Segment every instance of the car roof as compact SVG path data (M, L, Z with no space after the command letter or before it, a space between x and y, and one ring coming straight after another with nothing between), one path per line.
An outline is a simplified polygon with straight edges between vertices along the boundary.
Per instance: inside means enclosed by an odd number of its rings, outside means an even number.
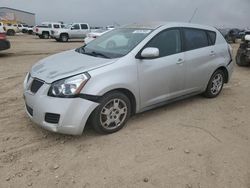
M200 29L211 30L215 31L216 29L214 27L210 26L203 25L190 23L180 22L148 22L146 23L135 23L123 26L122 28L127 28L144 29L148 29L155 30L161 27L187 27Z

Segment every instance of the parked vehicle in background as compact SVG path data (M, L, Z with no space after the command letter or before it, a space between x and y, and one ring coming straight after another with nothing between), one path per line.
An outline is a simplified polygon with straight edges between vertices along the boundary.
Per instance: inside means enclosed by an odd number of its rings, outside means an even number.
M106 33L111 30L103 29L98 29L100 30L96 30L93 32L88 33L86 38L84 40L85 45L86 44L97 38Z
M64 28L60 29L54 30L51 31L51 38L54 38L56 41L61 42L66 42L70 39L82 39L86 38L87 34L91 31L90 30L89 24L85 23L73 23Z
M28 30L27 33L31 35L32 35L34 30L34 26L28 26Z
M237 65L242 66L249 66L250 64L250 35L246 35L243 42L241 43L239 48L237 52L236 59L236 61Z
M8 24L4 25L6 33L6 34L10 36L14 36L17 32L19 32L17 25L18 24Z
M237 29L233 29L229 30L225 37L225 38L227 41L227 42L231 43L235 43L237 39L241 39L241 35L240 34L241 30Z
M28 32L28 25L24 24L19 24L17 25L19 32L26 33Z
M119 131L126 123L130 116L168 103L202 93L209 98L216 98L222 90L224 83L228 83L233 71L232 50L219 31L212 27L185 23L150 23L148 24L134 24L112 30L80 48L57 54L42 60L33 67L24 80L24 98L26 106L26 111L31 120L45 129L55 132L77 135L82 134L87 120L97 132L107 134Z
M6 33L3 26L3 23L0 22L0 51L9 49L10 47L10 43L7 39L6 37Z
M0 31L1 33L5 32L5 28L3 23L1 21L0 24Z
M115 26L111 25L110 25L106 26L107 31L108 30L112 30L115 29Z
M36 30L36 35L39 36L40 39L46 39L50 38L52 29L54 31L55 31L63 28L64 26L63 27L61 23L49 23L48 25L44 25L36 26L35 32Z

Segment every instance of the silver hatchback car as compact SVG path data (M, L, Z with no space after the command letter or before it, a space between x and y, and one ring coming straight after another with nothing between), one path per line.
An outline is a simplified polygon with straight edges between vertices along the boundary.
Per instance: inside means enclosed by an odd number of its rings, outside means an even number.
M135 24L122 27L111 31L82 47L54 55L42 60L33 66L31 70L27 75L24 82L24 96L27 113L33 122L50 131L66 134L77 135L82 134L87 121L100 133L114 133L123 127L131 115L145 111L165 104L174 101L202 93L209 98L213 98L219 95L225 82L227 84L233 71L232 50L218 30L212 27L183 23L149 23L147 24Z

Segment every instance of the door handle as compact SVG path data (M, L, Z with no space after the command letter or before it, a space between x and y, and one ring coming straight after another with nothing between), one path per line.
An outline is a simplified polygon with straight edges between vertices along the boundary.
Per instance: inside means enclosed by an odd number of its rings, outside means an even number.
M179 58L176 64L180 64L179 65L184 63L184 60L181 58Z
M215 56L216 55L214 51L211 51L210 54L210 56Z

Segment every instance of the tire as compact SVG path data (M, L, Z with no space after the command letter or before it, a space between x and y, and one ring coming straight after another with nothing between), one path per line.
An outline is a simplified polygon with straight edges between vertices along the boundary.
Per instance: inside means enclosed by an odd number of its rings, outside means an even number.
M49 35L50 37L49 33L45 32L43 34L42 32L43 39L49 39Z
M63 42L68 42L68 40L69 38L67 34L62 34L60 37L60 41Z
M127 96L120 92L116 91L114 92L108 93L101 98L100 104L94 111L91 116L91 123L96 132L103 134L109 134L114 133L118 131L123 128L129 118L131 114L131 105L130 101Z
M15 31L11 29L7 31L7 35L10 36L14 36L15 35Z
M204 96L208 98L214 98L218 96L221 92L223 88L225 81L225 76L223 71L218 69L218 70L214 72L214 73L211 77L208 84L206 91L205 90Z
M40 39L43 39L43 36L42 35L38 35Z
M33 31L29 30L28 33L30 35L34 34L33 33Z
M246 56L243 54L239 52L238 52L236 56L236 64L239 66L249 66L250 65L250 61L248 61L246 60Z
M61 42L61 39L56 39L58 38L54 39L58 42Z

